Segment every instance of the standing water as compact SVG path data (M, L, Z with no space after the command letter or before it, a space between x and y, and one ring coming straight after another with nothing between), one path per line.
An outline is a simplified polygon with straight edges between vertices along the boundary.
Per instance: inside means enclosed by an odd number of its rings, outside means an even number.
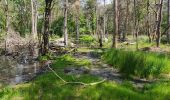
M0 82L2 82L6 84L13 85L29 81L30 80L35 77L37 72L38 72L39 68L39 62L35 60L36 57L35 56L31 56L28 51L29 50L24 50L19 52L21 52L19 55L15 56L9 55L11 56L0 56Z

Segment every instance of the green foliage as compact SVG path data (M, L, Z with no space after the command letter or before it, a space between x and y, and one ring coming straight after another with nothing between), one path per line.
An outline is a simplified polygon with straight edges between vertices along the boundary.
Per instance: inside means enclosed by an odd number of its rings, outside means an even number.
M89 35L81 35L80 38L80 42L83 44L85 44L89 46L95 41L95 38L93 36Z
M47 60L53 59L54 59L54 58L51 53L49 53L43 56L39 56L38 59L40 62L49 61Z
M51 30L54 31L51 33L56 34L61 37L63 36L63 32L64 22L64 17L61 17L59 18L53 22L51 26Z
M168 74L170 71L170 60L164 55L153 53L139 52L131 51L127 51L111 49L104 54L103 59L108 63L116 68L118 68L125 76L129 76L134 75L139 77L148 78L158 77L159 75L165 73L163 74Z
M11 22L15 31L20 33L21 36L25 36L27 34L25 33L30 33L31 31L31 18L30 20L31 16L31 12L30 1L18 0L14 0L13 3L15 7L15 13L13 13L13 16L16 16L12 18L12 21Z

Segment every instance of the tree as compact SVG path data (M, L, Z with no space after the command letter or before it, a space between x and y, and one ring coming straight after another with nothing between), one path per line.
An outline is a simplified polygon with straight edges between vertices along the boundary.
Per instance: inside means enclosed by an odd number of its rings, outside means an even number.
M44 27L43 41L43 45L42 54L45 55L48 53L49 47L49 35L50 29L49 31L50 23L50 19L51 11L52 1L54 0L45 0L45 12Z
M5 51L6 53L7 45L7 37L9 29L9 15L8 11L9 13L8 9L9 11L8 0L5 0L5 8L6 22L6 29L5 27L6 33L5 46Z
M68 46L68 36L67 23L67 15L68 9L67 11L68 7L68 0L65 0L64 7L64 42L65 46Z
M113 36L113 43L112 47L117 48L117 41L118 29L118 25L119 27L118 23L118 19L119 21L118 16L118 0L114 0L114 19L115 17L114 24L114 28L115 30Z
M37 1L35 0L31 0L31 8L32 22L32 35L34 39L37 37Z
M146 21L147 27L147 34L149 38L149 43L151 43L152 42L150 30L150 25L149 21L150 11L149 13L150 0L147 0L147 23Z
M168 13L168 27L167 38L169 44L170 42L170 27L169 29L170 25L170 0L168 0L168 11L167 9Z
M104 1L104 9L103 22L103 34L105 37L106 31L106 14L105 16L106 8L106 0L102 0Z
M159 4L157 4L158 10L158 12L156 20L157 21L156 32L157 37L156 40L156 46L159 47L160 45L161 31L160 32L162 18L162 12L163 4L163 0L160 0Z
M76 48L78 48L79 40L79 21L80 7L80 0L76 0L75 4L76 10Z

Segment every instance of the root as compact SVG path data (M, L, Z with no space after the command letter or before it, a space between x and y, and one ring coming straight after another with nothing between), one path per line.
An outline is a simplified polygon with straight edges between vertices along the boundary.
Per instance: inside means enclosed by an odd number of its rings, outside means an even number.
M106 79L103 79L102 81L90 83L78 82L68 82L61 77L48 65L47 67L53 72L55 76L56 76L61 80L65 83L63 84L78 84L86 86L91 86L96 85L102 83L106 81Z

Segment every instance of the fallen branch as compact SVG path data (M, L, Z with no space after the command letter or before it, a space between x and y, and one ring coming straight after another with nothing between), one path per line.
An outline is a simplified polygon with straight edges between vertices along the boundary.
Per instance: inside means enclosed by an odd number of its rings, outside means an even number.
M106 79L103 79L102 81L90 83L78 82L68 82L66 81L61 77L48 65L48 67L54 74L55 75L66 84L79 84L83 85L88 86L96 85L102 83L106 81Z

